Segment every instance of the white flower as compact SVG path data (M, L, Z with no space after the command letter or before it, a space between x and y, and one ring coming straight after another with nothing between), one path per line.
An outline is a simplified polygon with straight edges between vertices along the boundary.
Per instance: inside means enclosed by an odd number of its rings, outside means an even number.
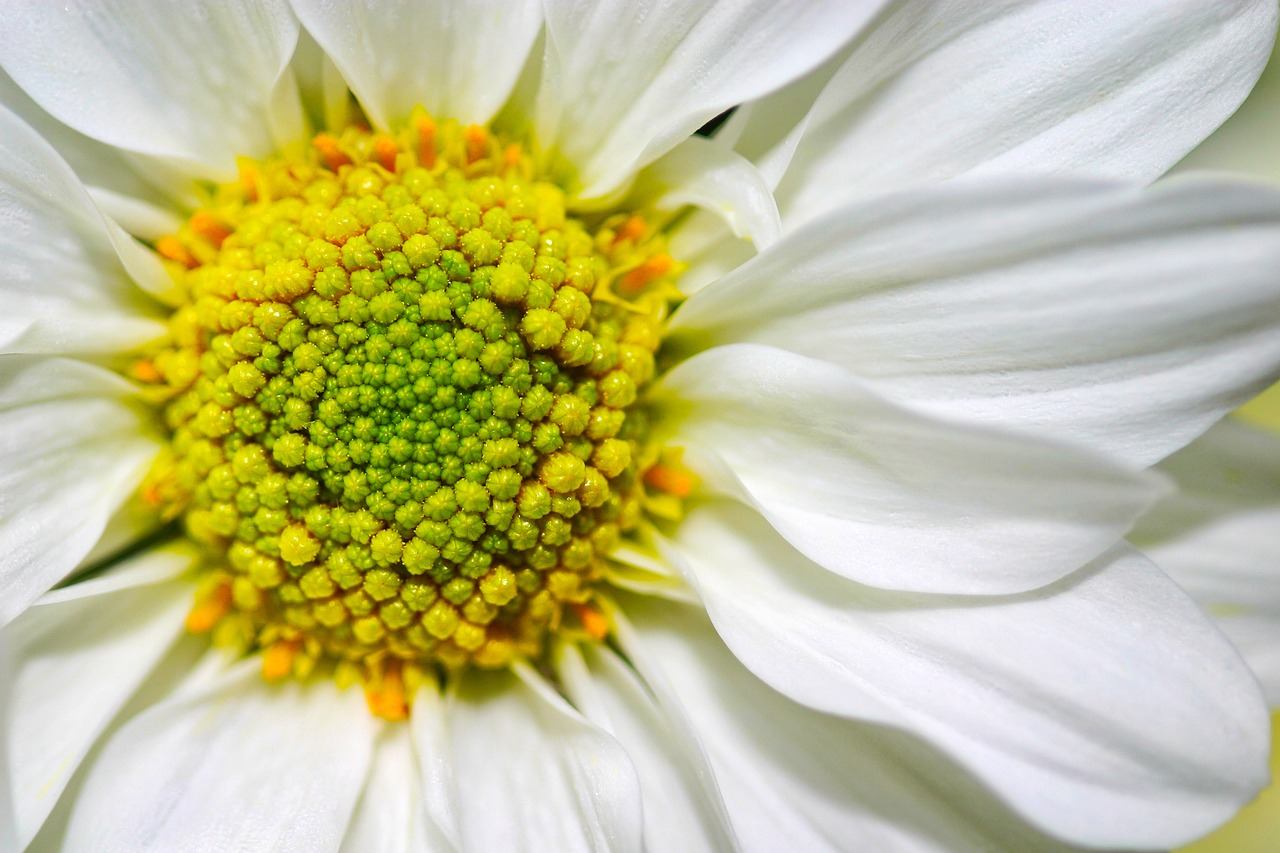
M1121 537L1164 488L1145 468L1180 448L1268 381L1280 364L1280 193L1230 182L1184 181L1146 191L1113 182L1154 180L1243 100L1275 35L1276 3L681 3L219 3L139 7L86 2L27 5L0 34L0 261L0 617L0 849L137 850L1050 850L1070 844L1156 849L1192 838L1224 820L1263 783L1268 719L1248 669L1187 598ZM143 243L177 231L197 199L192 180L233 180L238 156L269 157L306 139L307 109L335 132L347 121L347 85L378 132L398 130L419 104L435 116L523 129L569 162L572 210L701 211L669 220L672 254L690 264L664 346L676 364L649 389L656 440L680 447L703 483L678 523L651 523L612 553L598 603L613 607L610 646L566 632L543 658L489 674L472 670L418 690L408 724L382 722L329 680L266 687L256 659L234 664L182 632L191 597L189 552L153 542L128 501L155 454L153 405L121 372L163 327L170 277ZM707 120L742 104L715 139L689 138Z

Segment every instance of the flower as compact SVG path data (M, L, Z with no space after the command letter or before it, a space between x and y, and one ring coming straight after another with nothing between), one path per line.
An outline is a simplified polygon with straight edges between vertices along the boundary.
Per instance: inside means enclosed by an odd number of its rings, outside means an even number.
M1158 848L1224 821L1265 776L1266 712L1242 661L1176 587L1120 538L1162 490L1146 469L1254 392L1280 365L1280 195L1218 181L1139 190L1113 180L1153 180L1244 98L1277 24L1275 3L1034 4L975 9L919 4L178 4L137 10L89 3L24 9L23 27L0 32L5 83L0 156L0 614L7 718L0 845L87 849L1051 849L1066 844ZM527 547L426 469L392 477L449 533L360 513L355 496L390 498L399 487L341 474L316 428L329 414L402 405L377 341L418 301L417 332L444 363L417 395L448 389L429 415L462 419L457 403L500 340L525 364L518 409L530 430L501 469L561 498ZM506 634L544 645L542 654L512 654L505 671L459 655L498 636L466 571L494 572L494 555L571 546L613 520L590 510L586 460L638 515L587 573L526 588ZM593 437L559 457L544 405L574 396L629 427L635 465L610 478ZM566 342L570 329L640 349L660 329L662 370L637 403ZM411 652L379 633L418 562L450 604ZM327 608L334 592L307 576L321 553L367 596ZM518 237L473 194L503 191L521 210ZM414 465L462 465L462 428ZM362 368L354 399L327 397L326 373ZM184 623L228 634L249 659L183 634ZM571 261L591 294L555 310ZM390 459L419 451L351 421ZM352 294L346 343L324 295ZM717 113L742 106L712 140L690 137ZM156 526L156 511L177 510L187 534ZM303 154L309 112L328 130ZM347 85L373 128L355 128Z

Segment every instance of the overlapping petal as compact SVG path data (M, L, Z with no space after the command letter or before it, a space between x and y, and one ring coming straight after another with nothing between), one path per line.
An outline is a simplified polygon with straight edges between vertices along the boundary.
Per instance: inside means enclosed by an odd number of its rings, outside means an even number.
M163 326L148 317L156 310L128 278L159 292L169 286L169 278L156 259L100 213L75 174L48 143L12 113L0 107L0 217L6 225L0 232L0 295L4 300L4 311L0 315L0 352L116 353L154 338L163 331Z
M1280 194L1266 188L1238 183L1180 181L1147 191L1100 185L1027 180L926 188L842 209L819 219L691 297L671 320L672 333L693 345L748 341L769 344L842 365L888 396L948 417L1025 430L1099 449L1136 464L1150 464L1178 449L1274 378L1280 361Z
M4 701L9 762L1 767L13 786L19 849L31 841L94 742L182 632L190 597L190 587L170 581L190 563L190 556L172 552L152 552L116 567L112 573L48 594L0 633L0 642L12 656L11 666L0 684L0 701Z
M1159 469L1171 476L1178 489L1143 519L1130 537L1164 568L1174 574L1184 588L1202 602L1263 607L1280 611L1280 523L1280 436L1229 418L1216 425L1197 441L1162 463Z
M1037 2L962 3L896 3L854 44L821 92L808 80L743 113L739 127L729 128L743 153L759 162L773 180L787 231L849 201L971 173L1041 173L1150 181L1161 175L1235 111L1262 70L1275 37L1277 8L1270 0L1237 0L1215 3L1181 0L1118 5L1104 0L1064 3L1041 0ZM796 125L775 119L780 109L796 116L806 99L813 105Z
M556 671L576 708L618 740L636 767L644 802L644 837L646 850L715 851L725 853L742 849L721 797L709 762L687 720L652 694L650 685L610 650L569 646L560 650Z
M262 156L301 139L304 123L295 80L287 68L297 40L298 25L285 0L230 0L213 4L190 0L149 6L142 10L128 0L75 0L57 4L24 2L7 10L10 17L23 25L0 28L0 65L48 113L81 133L124 150L149 155L190 175L223 180L234 178L236 156Z
M641 793L635 769L625 751L612 737L577 713L536 673L526 670L519 681L509 678L487 679L476 673L463 679L446 710L454 777L459 790L458 823L465 851L505 850L514 853L538 853L549 850L641 851Z
M410 723L411 729L411 742L416 756L422 793L420 803L425 812L424 835L430 839L430 849L444 851L464 851L459 823L459 792L455 779L450 739L449 719L444 698L435 685L428 685L417 692Z
M372 850L381 853L417 853L424 850L433 853L447 853L451 848L431 845L428 841L426 812L409 729L403 725L388 725L380 732L371 762L370 773L343 839L339 853L365 853Z
M605 197L720 112L763 95L806 73L833 53L871 18L882 3L877 0L853 3L830 0L800 4L781 4L755 0L736 2L657 0L650 2L550 0L546 4L546 53L532 116L539 141L565 155L577 169L582 198Z
M756 250L762 249L777 241L781 228L778 212L769 188L757 169L739 155L704 138L693 137L683 142L644 172L642 184L652 200L641 197L639 207L651 205L658 210L678 211L683 207L698 208L718 218L740 240L749 240Z
M688 717L708 758L744 851L755 853L792 849L826 853L854 850L890 851L897 853L1007 853L1065 851L1069 846L1048 838L1011 813L967 773L915 737L890 728L838 718L795 704L761 682L732 657L699 608L628 597L622 602L636 629L620 633L625 651L660 697L660 703L646 706L643 696L632 700L638 711L669 719L677 712ZM597 664L591 672L611 684L617 679Z
M477 124L488 123L505 102L542 27L542 9L538 0L500 0L420 2L346 2L342 0L291 0L302 23L335 62L376 127L385 129L404 121L415 107L424 106L433 116Z
M668 422L709 484L723 493L736 494L752 502L797 549L837 573L881 588L964 593L1017 592L1041 586L1068 574L1113 545L1164 490L1161 481L1069 447L939 420L891 403L854 376L832 364L759 344L714 347L678 365L656 388L658 404L669 406ZM728 471L720 474L714 460L721 460Z
M145 433L145 418L126 403L134 389L116 373L72 360L0 355L0 627L7 623L72 570L89 553L111 517L138 485L158 447Z
M680 525L675 555L696 582L717 630L737 657L757 675L796 701L825 712L904 727L945 750L1023 815L1054 835L1088 846L1158 848L1180 843L1218 825L1250 798L1266 778L1265 758L1269 729L1264 703L1244 662L1182 592L1141 555L1120 546L1070 578L1044 590L1016 597L950 598L885 592L850 583L807 561L739 504L725 503L699 507ZM1142 673L1142 689L1134 689L1134 673Z
M150 180L145 169L138 168L128 154L73 130L46 113L0 68L0 105L16 114L58 152L76 172L100 207L135 235L152 237L175 232L181 223L175 212L168 209L173 200ZM125 214L130 221L124 221L117 214Z
M264 687L256 662L247 662L200 689L182 691L149 708L113 734L90 768L76 800L66 838L66 849L90 849L111 853L248 850L337 851L368 771L376 728L357 690L339 693L331 683Z
M1227 419L1160 465L1173 478L1178 490L1144 517L1130 538L1207 609L1240 650L1261 681L1272 705L1280 705L1280 535L1280 435Z

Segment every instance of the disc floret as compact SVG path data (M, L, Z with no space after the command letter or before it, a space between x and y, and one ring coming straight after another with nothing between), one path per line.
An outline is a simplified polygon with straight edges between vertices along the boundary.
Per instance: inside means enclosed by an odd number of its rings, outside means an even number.
M395 137L352 128L338 137L320 135L307 155L243 163L240 182L211 190L209 204L156 247L180 269L180 295L164 344L135 366L135 375L162 388L164 421L173 439L142 492L145 499L206 547L201 587L188 625L240 650L261 650L267 677L304 676L321 665L386 690L403 683L402 668L502 667L515 657L539 655L548 630L600 622L591 604L603 557L641 520L645 471L660 455L647 441L647 413L636 401L653 374L661 324L671 303L673 264L644 218L623 214L590 225L567 214L562 189L539 176L523 148L479 129L421 119Z

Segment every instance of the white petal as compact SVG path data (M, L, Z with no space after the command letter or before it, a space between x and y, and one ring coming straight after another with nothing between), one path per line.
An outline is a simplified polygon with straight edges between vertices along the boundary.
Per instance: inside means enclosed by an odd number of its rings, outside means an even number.
M319 127L341 131L349 122L351 93L340 72L329 57L306 29L300 29L297 47L290 64L297 80L301 99L313 123Z
M21 356L0 356L0 627L5 624L76 566L94 545L112 515L137 486L157 448L145 434L146 420L124 402L132 389L114 373L79 362Z
M1222 421L1196 441L1161 464L1160 469L1174 478L1178 490L1144 517L1130 538L1204 606L1228 605L1268 611L1280 616L1280 436L1230 419Z
M1186 842L1224 821L1265 783L1269 723L1261 694L1242 660L1183 594L1140 554L1120 547L1054 587L1016 597L942 597L888 593L854 585L811 564L762 526L749 509L726 503L695 508L679 528L679 548L720 634L739 659L774 688L818 710L901 726L922 736L955 758L1018 811L1052 834L1088 846L1163 848Z
M32 607L42 609L55 609L59 606L87 599L98 599L109 594L169 583L180 578L193 562L192 554L186 545L170 545L150 546L111 564L49 591L40 597Z
M7 704L10 772L14 787L20 847L32 840L93 743L181 634L191 595L190 586L170 580L192 562L189 555L156 551L137 558L102 576L47 596L0 632L0 644L11 647L13 667L0 684L0 702Z
M548 0L546 54L534 117L540 143L564 154L577 168L583 198L602 198L628 182L641 167L651 163L720 112L764 94L806 73L854 35L882 4L877 0L821 0L799 4L779 4L756 0L733 2L658 0L641 4L620 1Z
M510 852L539 853L550 851L640 851L641 826L640 786L630 759L615 740L575 712L537 674L525 669L520 680L469 674L448 703L448 726L459 796L459 821L465 850Z
M170 205L160 205L133 196L94 186L87 186L86 190L97 207L109 218L120 225L127 233L140 239L153 241L161 237L177 233L184 221Z
M762 249L778 240L781 227L776 206L769 188L756 168L743 158L727 148L702 137L690 137L642 173L640 180L642 191L655 196L647 203L660 210L676 210L687 205L703 209L721 218L737 238L751 241L756 249Z
M0 69L0 104L14 113L30 126L63 157L86 185L110 194L153 204L162 204L169 200L163 192L146 179L145 170L138 168L126 153L79 133L53 118L36 104L4 71Z
M456 853L463 850L459 825L459 793L454 778L454 763L451 753L448 715L443 698L435 685L427 685L420 689L415 698L410 719L411 741L417 760L422 793L421 802L426 814L422 830L429 843L429 850Z
M634 618L636 631L619 636L629 658L645 670L648 683L655 681L651 670L670 682L670 694L687 714L708 751L744 850L754 853L797 850L815 853L861 850L901 853L1014 853L1060 851L1067 847L1041 834L1013 814L955 764L911 735L886 727L832 717L794 703L762 683L731 655L699 610L628 597L624 607Z
M707 759L686 720L671 714L658 703L635 672L607 648L566 646L560 650L556 670L573 703L587 718L618 739L636 767L644 802L644 836L646 849L657 851L734 851L740 849Z
M0 851L7 853L15 853L22 850L24 845L19 842L16 814L16 799L13 788L11 752L7 737L0 737L0 768L4 768L0 773ZM13 660L8 644L0 643L0 683L8 683L12 678ZM6 732L10 730L8 703L0 702L0 731Z
M413 853L438 850L425 844L425 815L421 800L421 788L408 726L391 724L380 732L371 764L370 774L343 840L340 853Z
M1270 705L1280 705L1280 534L1280 436L1228 418L1213 427L1205 435L1160 465L1174 479L1179 489L1144 518L1129 538L1148 551L1149 556L1207 610L1240 651L1264 687Z
M779 139L774 148L757 154L744 139L744 150L780 178L776 191L787 231L848 201L970 173L1054 173L1151 181L1166 171L1237 109L1261 71L1275 35L1277 5L1266 0L1205 3L1194 0L1117 4L1103 0L897 5L857 44L803 119L803 134ZM750 123L776 123L768 110L754 110Z
M291 0L298 17L339 68L376 127L386 129L404 121L415 106L423 106L434 116L485 125L505 102L541 28L543 14L536 0L482 0L475 2L452 0L427 4L402 0L387 2L332 0Z
M684 295L690 295L722 277L748 260L755 254L754 245L735 237L722 218L706 210L696 210L685 220L677 223L671 232L670 248L672 256L688 267L675 282Z
M337 851L368 770L375 733L374 721L356 689L339 694L332 684L267 686L252 661L202 691L173 697L138 715L115 734L90 769L75 804L65 849L118 853L264 850Z
M1113 545L1164 490L1161 481L1067 446L934 419L884 400L855 377L835 365L761 345L732 345L712 348L680 364L658 385L658 400L672 400L674 441L695 451L690 460L713 488L751 501L796 548L832 571L873 586L919 591L973 593L1017 592L1041 586L1072 572ZM711 453L733 472L728 478L698 458Z
M1280 41L1277 41L1270 60L1257 85L1241 107L1227 122L1175 167L1175 173L1191 169L1225 169L1253 174L1273 181L1280 181L1280 147L1275 144L1280 118Z
M1273 708L1280 707L1280 614L1269 613L1223 615L1214 620L1244 658L1262 686L1268 704Z
M678 569L660 556L649 542L643 547L622 544L609 551L602 576L611 584L620 588L644 594L692 603L698 602L697 594L686 582Z
M156 514L154 510L141 501L126 500L107 521L102 533L93 547L77 566L77 570L92 571L93 567L106 565L150 535L157 533L164 523Z
M75 130L124 150L152 155L201 177L228 180L234 177L236 155L263 156L302 137L303 119L295 82L287 67L297 38L297 24L284 0L230 0L213 4L189 0L140 8L129 0L71 0L57 4L26 2L8 12L23 25L0 30L0 63L14 80L49 113Z
M703 345L731 340L767 343L841 364L896 399L927 407L940 415L1020 428L1098 448L1146 465L1182 446L1275 377L1280 361L1280 193L1252 185L1181 180L1147 192L1099 185L1024 180L989 184L958 184L918 190L835 212L812 223L688 300L672 319L672 329Z
M134 347L163 333L163 326L147 317L157 309L129 282L129 271L150 287L168 279L158 261L102 216L70 168L46 142L14 115L0 107L0 218L6 225L0 232L0 352L71 352L114 353Z

